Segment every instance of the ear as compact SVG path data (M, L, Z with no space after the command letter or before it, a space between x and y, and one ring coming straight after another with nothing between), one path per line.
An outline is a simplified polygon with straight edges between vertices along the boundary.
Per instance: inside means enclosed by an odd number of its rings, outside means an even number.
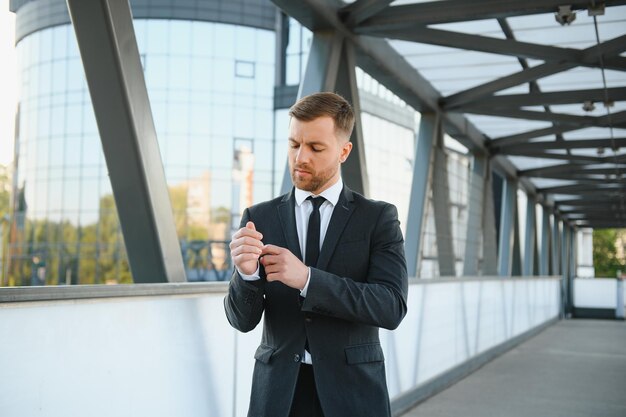
M352 142L348 141L342 146L342 147L339 159L341 163L344 163L347 159L351 151L353 146Z

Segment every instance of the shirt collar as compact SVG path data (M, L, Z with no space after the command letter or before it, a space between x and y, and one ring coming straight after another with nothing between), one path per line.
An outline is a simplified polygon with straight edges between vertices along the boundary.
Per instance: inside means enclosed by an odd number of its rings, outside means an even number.
M319 195L323 197L328 201L334 206L336 205L339 199L341 192L343 188L343 182L340 177L339 180L333 185L325 190ZM297 205L300 206L306 199L308 197L312 195L315 196L313 193L296 188L295 189L295 200Z

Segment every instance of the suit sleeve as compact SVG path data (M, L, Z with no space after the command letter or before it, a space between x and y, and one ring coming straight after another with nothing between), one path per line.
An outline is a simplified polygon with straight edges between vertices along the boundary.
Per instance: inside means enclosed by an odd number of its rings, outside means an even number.
M307 294L302 307L303 311L326 315L358 323L391 329L396 329L406 314L407 308L408 281L403 239L395 206L388 204L380 211L372 237L367 276L364 280L353 277L343 277L311 267L311 277Z
M264 287L266 280L262 278L256 281L244 281L237 271L233 266L233 273L229 284L228 293L224 300L224 304L226 316L230 324L236 329L243 332L247 332L252 330L259 324L264 308ZM253 221L247 208L243 213L240 227L244 227L248 221Z

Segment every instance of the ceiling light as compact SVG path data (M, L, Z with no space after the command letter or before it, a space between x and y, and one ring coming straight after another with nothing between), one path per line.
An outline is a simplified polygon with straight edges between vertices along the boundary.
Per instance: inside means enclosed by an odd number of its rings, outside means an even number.
M555 13L555 17L556 21L562 25L562 26L571 24L576 18L575 12L574 14L571 9L571 4L566 6L559 6L559 10Z
M593 111L595 108L594 102L590 100L585 100L582 107L584 111L589 112Z

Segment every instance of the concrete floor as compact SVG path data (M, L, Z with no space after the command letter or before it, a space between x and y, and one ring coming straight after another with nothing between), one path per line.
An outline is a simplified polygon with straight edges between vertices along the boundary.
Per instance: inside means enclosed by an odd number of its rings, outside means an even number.
M560 322L487 364L477 371L406 413L404 417L573 417L626 417L626 323L622 321L610 321L574 319Z

